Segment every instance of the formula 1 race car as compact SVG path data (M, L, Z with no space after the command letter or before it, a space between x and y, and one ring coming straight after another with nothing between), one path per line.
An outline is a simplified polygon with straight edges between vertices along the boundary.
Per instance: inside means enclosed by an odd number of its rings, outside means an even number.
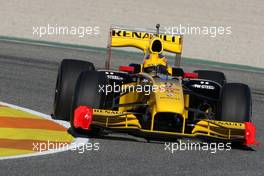
M105 64L105 69L96 70L93 64L87 61L66 59L61 62L58 73L55 95L54 106L54 113L53 117L56 119L70 121L72 129L77 132L85 132L90 135L97 136L103 130L113 132L123 132L143 137L149 139L176 139L180 137L196 137L242 143L246 145L255 144L255 136L256 130L254 125L251 121L252 111L251 92L249 86L241 83L228 83L223 72L204 70L196 70L192 73L184 72L180 65L182 49L182 36L165 34L159 30L159 25L157 25L155 30L129 29L118 27L111 27L110 32L108 48L108 57ZM120 66L118 71L110 69L111 51L111 47L136 47L144 52L143 64L132 63L126 66ZM176 54L174 66L169 66L167 59L164 55L164 51Z

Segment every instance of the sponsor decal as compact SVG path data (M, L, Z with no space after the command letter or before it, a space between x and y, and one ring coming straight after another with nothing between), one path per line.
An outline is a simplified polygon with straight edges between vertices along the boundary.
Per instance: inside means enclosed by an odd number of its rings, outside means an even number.
M111 114L117 115L115 114L126 114L124 112L116 111L106 110L98 109L94 109L92 110L96 113L100 113Z
M230 122L222 121L213 121L213 123L221 125L233 126L242 127L243 123Z
M177 90L176 89L173 85L173 83L169 83L165 82L165 87L164 87L166 91L172 92Z
M106 74L108 79L115 80L123 80L124 78L117 75L113 75L115 74L112 72L105 72L105 74Z
M200 84L196 84L192 85L192 87L200 89L204 89L213 90L215 89L215 87L211 85L209 85L209 82L207 82L201 81Z
M135 32L131 31L119 30L114 29L113 31L112 29L112 37L122 37L127 38L144 39L151 39L157 36L158 37L162 40L164 41L176 43L179 43L178 36L169 35L159 34L158 35L144 32Z
M172 93L168 93L167 96L170 97L174 96L174 94Z

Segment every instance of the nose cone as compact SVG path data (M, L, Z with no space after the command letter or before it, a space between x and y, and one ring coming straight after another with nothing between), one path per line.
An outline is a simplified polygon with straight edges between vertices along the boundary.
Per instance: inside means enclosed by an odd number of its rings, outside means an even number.
M156 111L159 112L170 112L179 114L183 114L184 110L184 102L183 91L181 85L178 83L159 83L159 90L154 93L156 102Z

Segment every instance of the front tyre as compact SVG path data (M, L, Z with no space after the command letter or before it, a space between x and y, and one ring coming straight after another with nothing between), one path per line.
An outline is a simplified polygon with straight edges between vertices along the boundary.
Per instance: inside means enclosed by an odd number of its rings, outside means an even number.
M72 98L74 91L75 85L78 77L81 72L89 70L93 70L95 69L93 64L89 62L79 60L65 59L61 61L61 63L59 68L56 85L54 103L54 114L53 118L60 120L64 120L69 121L70 119L70 113Z
M252 111L252 104L251 91L248 85L243 84L239 83L229 83L225 85L224 84L222 91L219 106L219 115L220 119L218 119L224 121L237 122L247 122L251 121Z
M103 109L105 106L106 97L105 92L100 91L100 87L107 85L107 80L106 76L104 72L92 71L87 71L82 73L81 73L76 84L76 85L73 98L71 110L71 121L70 119L72 129L76 132L79 133L83 133L84 131L80 129L76 129L73 124L74 118L74 110L80 106L88 106L94 109ZM94 128L89 131L87 131L90 135L95 136L96 136L100 133L100 129L96 128Z

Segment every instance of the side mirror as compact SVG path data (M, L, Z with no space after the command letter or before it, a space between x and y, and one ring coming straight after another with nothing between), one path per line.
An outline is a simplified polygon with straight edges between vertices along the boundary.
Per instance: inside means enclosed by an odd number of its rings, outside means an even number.
M184 78L193 78L197 79L199 77L198 73L193 73L185 72L184 74Z
M182 68L176 68L172 67L172 76L181 77L185 76L184 75L184 72Z
M129 73L133 73L134 71L134 67L130 66L126 66L123 65L119 66L119 71L128 72Z

